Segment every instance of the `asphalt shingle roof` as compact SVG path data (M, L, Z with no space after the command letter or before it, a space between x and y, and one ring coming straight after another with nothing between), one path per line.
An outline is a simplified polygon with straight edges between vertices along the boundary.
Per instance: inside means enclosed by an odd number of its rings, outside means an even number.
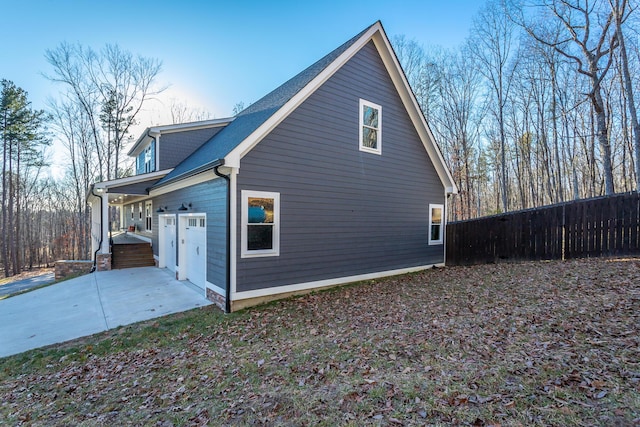
M232 122L198 149L155 185L160 186L189 176L196 171L200 171L215 162L221 160L265 122L343 53L347 50L365 33L375 24L373 24L333 51L291 79L239 113Z

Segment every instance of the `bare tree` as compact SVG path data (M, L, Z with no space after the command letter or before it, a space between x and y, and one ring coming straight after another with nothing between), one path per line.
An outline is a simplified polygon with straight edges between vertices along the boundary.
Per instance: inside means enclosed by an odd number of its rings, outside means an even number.
M492 100L488 103L493 113L497 124L500 152L499 158L500 170L499 177L503 211L509 211L509 197L508 186L509 180L506 153L505 108L513 79L512 70L514 66L514 60L511 55L514 32L514 25L508 18L502 5L496 0L492 0L487 3L473 22L469 44L469 52L474 56L480 65L478 69L484 76L490 87Z
M164 88L155 89L154 85L161 68L161 62L156 59L139 56L135 57L130 53L122 50L116 45L107 45L99 52L82 46L64 43L52 50L47 50L44 57L53 68L52 73L45 76L52 81L61 83L67 87L66 97L84 110L95 148L100 178L107 180L120 177L120 155L130 128L134 123L145 102L161 92Z
M590 91L586 95L590 101L596 118L596 126L597 138L600 148L606 195L615 193L611 149L608 131L607 118L601 85L611 66L613 58L612 51L618 46L615 27L614 13L610 10L606 12L602 11L603 1L575 0L544 0L532 6L515 8L520 14L513 13L514 20L532 37L539 42L553 48L560 54L574 62L579 73L587 77L590 83ZM527 19L525 11L530 8L542 9L544 19L553 19L561 25L563 32L556 37L556 33L551 35L544 29L549 28L539 21L535 22Z
M624 31L623 30L623 25L633 10L628 5L627 0L609 0L615 26L616 38L620 48L620 65L624 89L626 93L627 99L626 105L629 110L629 118L631 122L633 134L633 144L635 156L635 168L636 190L640 192L640 127L635 102L634 93L630 70Z
M211 119L211 113L203 109L190 107L186 102L180 101L175 98L170 99L169 112L170 110L172 124L177 124Z
M453 219L466 219L476 216L473 190L476 177L474 161L479 135L480 123L483 117L480 101L481 80L477 70L477 66L467 52L462 50L449 52L442 56L443 61L440 66L440 79L438 99L439 103L439 114L434 117L434 124L441 136L440 140L444 149L447 154L446 158L460 192L457 198L458 204L457 208L451 210Z

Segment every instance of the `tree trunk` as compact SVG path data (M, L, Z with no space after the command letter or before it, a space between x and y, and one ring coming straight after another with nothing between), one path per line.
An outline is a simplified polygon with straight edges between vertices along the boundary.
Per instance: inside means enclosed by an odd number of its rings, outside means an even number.
M605 111L599 81L596 70L593 70L592 79L593 87L592 100L596 117L596 134L601 150L603 173L605 188L605 195L612 195L615 193L611 155L611 148L608 134L608 130Z
M2 199L1 203L2 217L2 228L1 233L2 253L4 273L5 277L9 277L9 259L7 231L8 231L7 225L8 221L7 196L8 189L7 174L7 166L9 143L6 130L7 124L7 112L5 109L3 116L3 157L2 180Z
M640 126L638 119L634 96L633 87L629 69L629 65L624 36L622 29L622 15L626 5L626 1L624 1L620 12L620 8L614 7L617 37L620 49L620 56L624 81L624 89L627 95L627 104L633 131L633 143L635 159L635 167L636 191L640 191Z

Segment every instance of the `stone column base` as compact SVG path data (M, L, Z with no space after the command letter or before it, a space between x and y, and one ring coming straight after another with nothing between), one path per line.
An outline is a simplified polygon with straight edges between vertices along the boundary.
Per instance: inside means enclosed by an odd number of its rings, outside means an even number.
M109 254L97 254L96 257L96 270L99 271L107 271L111 270L112 253L107 253Z
M220 294L209 288L206 288L206 298L210 301L214 303L217 307L224 311L225 309L225 297Z

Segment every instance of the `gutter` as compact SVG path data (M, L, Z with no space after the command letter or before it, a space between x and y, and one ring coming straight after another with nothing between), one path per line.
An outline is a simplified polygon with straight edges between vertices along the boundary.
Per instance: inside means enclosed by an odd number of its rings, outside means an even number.
M97 253L101 250L103 243L103 229L102 231L103 223L102 225L103 217L103 198L101 195L94 193L95 188L93 184L90 191L92 195L100 199L100 241L98 247L94 253L94 259L93 266L90 273L93 273L97 268Z
M215 161L218 163L214 168L214 173L225 180L227 184L226 211L226 266L225 264L226 272L225 295L225 306L224 310L227 314L231 312L231 300L230 296L231 290L231 282L230 284L231 276L231 217L230 213L231 207L231 189L230 176L222 174L218 169L220 167L224 165L224 159Z

